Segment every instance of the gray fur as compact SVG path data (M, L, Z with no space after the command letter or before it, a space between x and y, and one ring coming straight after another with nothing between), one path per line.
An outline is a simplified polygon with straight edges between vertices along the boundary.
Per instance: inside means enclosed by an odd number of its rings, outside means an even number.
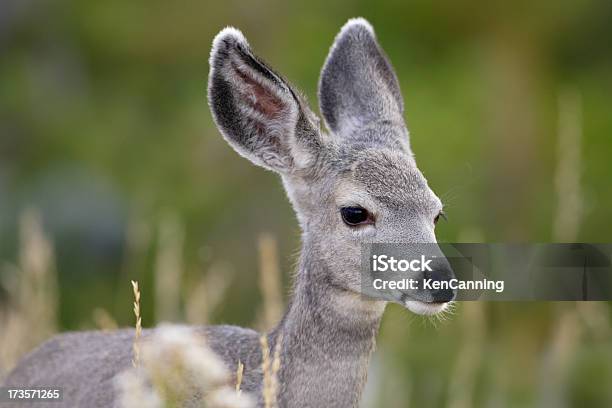
M290 304L278 326L267 335L272 348L282 332L279 403L280 407L357 407L366 378L367 367L386 302L367 298L360 294L360 245L364 242L436 242L433 220L441 210L441 204L416 166L408 141L408 133L402 118L403 104L396 76L376 40L371 26L362 18L348 21L337 37L322 72L319 91L322 113L331 132L327 134L319 128L318 120L296 91L253 54L244 36L235 29L225 29L215 38L211 54L208 96L214 119L224 137L236 151L256 164L279 173L303 230L301 254ZM8 378L8 384L17 385L51 384L65 387L67 399L72 407L103 407L113 402L112 377L130 364L132 332L127 330L114 333L82 333L61 335L44 344L24 359ZM261 355L257 332L227 325L193 329L205 332L211 346L234 371L239 359L246 364L243 389L257 395L261 406ZM424 293L417 299L398 292L392 300L417 313L432 314L444 309L447 303L432 303L433 294ZM341 219L339 208L357 205L367 208L375 217L375 225L348 227ZM450 269L442 264L440 274L450 276Z

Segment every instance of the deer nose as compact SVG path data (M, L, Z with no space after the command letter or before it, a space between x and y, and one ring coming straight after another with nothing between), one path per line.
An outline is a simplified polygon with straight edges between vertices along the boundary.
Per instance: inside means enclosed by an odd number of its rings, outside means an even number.
M432 270L427 272L425 277L432 280L432 282L441 282L438 284L431 285L435 288L430 291L431 298L433 303L444 303L452 301L456 295L456 291L449 287L449 281L454 278L454 273L447 260L443 258L437 258L432 264Z

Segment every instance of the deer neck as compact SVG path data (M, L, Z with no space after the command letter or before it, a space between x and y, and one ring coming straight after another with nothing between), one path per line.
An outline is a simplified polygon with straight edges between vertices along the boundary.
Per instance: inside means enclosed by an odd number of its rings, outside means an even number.
M302 407L323 406L351 407L357 405L365 383L369 358L375 346L375 339L386 303L366 300L359 295L330 284L328 269L306 244L303 249L295 284L293 298L287 311L279 324L271 333L271 343L275 344L282 333L281 364L279 375L279 405L283 407L298 406Z

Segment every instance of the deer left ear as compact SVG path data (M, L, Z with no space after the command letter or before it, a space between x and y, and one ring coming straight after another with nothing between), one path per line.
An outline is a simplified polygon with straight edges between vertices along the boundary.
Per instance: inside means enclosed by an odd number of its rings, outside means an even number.
M214 40L210 58L210 70L208 88L208 97L211 110L217 126L229 144L240 154L256 164L279 173L284 174L307 167L312 163L320 145L320 134L317 121L314 115L299 98L289 84L252 53L246 40L240 31L232 28L226 28L218 34Z

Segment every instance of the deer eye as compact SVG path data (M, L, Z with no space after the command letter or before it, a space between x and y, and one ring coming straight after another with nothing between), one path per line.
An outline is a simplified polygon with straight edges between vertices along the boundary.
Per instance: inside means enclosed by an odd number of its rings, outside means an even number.
M446 213L445 215L444 211L440 211L436 217L434 219L434 225L437 224L441 216L445 221L447 220Z
M365 209L361 207L342 207L341 210L341 215L343 220L347 225L351 226L355 226L365 224L373 224L373 218L371 214Z

